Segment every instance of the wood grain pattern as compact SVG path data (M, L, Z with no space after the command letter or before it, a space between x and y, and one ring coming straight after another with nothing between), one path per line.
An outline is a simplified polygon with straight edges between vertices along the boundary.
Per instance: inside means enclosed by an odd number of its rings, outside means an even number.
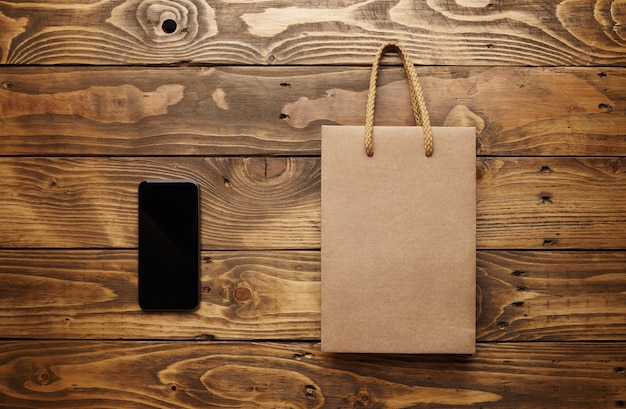
M135 123L146 117L166 114L169 106L178 103L183 97L183 86L174 84L164 85L151 92L144 92L129 84L115 87L92 86L85 90L52 94L43 94L37 95L13 92L4 92L6 97L2 117L7 118L29 115L73 115L94 121L109 123Z
M0 287L12 289L0 295L1 332L4 337L106 339L314 339L319 338L319 252L204 252L202 256L201 307L195 313L143 313L139 308L137 297L137 251L65 250L0 251Z
M304 0L138 0L40 1L0 0L0 408L440 408L626 408L626 240L625 176L626 139L626 9L624 0L551 0L514 2L482 0L343 0L319 2ZM443 356L322 354L319 350L320 324L320 125L325 124L363 125L370 64L380 43L391 40L403 42L417 66L434 125L476 126L478 206L477 219L477 355ZM202 304L193 314L142 313L136 299L136 189L140 179L180 177L197 179L202 188ZM407 88L396 56L386 56L378 94L377 125L412 125Z
M0 159L0 189L8 193L0 199L0 221L2 232L0 247L86 248L103 247L135 248L137 244L137 186L142 179L195 179L201 187L202 220L201 225L202 246L207 249L268 248L290 249L319 247L320 200L319 161L313 158L175 158L42 158Z
M202 245L204 249L316 249L320 247L320 158L270 158L258 157L192 158L172 157L165 158L0 158L0 190L8 192L0 198L0 246L6 248L34 247L53 248L136 248L136 192L138 183L144 178L188 178L197 180L201 187L202 213ZM477 165L477 244L480 249L626 249L626 210L622 204L626 199L625 183L626 167L622 158L547 158L480 158Z
M479 316L477 324L478 338L483 341L502 340L526 341L531 340L623 340L626 333L625 307L626 281L626 252L518 251L478 251L477 256L477 271Z
M193 314L147 314L140 311L137 303L136 270L136 250L2 250L0 254L0 288L11 289L0 293L0 333L10 338L130 339L254 339L313 340L320 338L320 251L288 251L202 252L202 304ZM482 341L526 341L530 340L571 341L626 341L626 314L623 295L626 291L626 254L622 252L478 251L477 256L477 340Z
M478 248L517 248L534 249L549 248L592 249L596 248L613 249L626 249L625 221L626 211L622 205L613 206L626 201L626 192L623 188L626 168L623 158L520 158L500 159L482 158L477 169L477 236L479 240Z
M339 67L311 67L125 68L83 68L0 67L0 155L113 155L134 156L157 155L319 155L321 124L363 125L369 74L369 68ZM433 125L475 126L477 130L477 154L491 156L568 155L591 156L626 156L626 68L549 68L417 67ZM382 73L378 95L376 125L413 125L406 82L400 68L386 67Z
M626 399L626 384L623 379L626 354L621 344L567 344L535 343L531 353L526 344L482 344L475 356L393 356L335 355L321 353L316 345L306 344L214 343L74 342L35 341L6 342L0 342L0 374L6 381L0 385L0 407L29 407L100 408L104 407L155 408L171 407L200 408L244 407L249 408L332 408L368 407L397 409L418 407L529 408L561 408L584 399L584 404L597 409L621 407Z
M527 65L540 66L619 65L625 62L625 35L622 28L625 18L618 0L599 1L557 0L503 4L482 0L435 1L387 0L351 0L312 4L304 0L255 2L252 9L247 2L216 0L209 3L197 0L111 0L86 3L27 3L14 0L2 2L0 12L3 28L0 43L2 64L164 64L186 61L197 63L240 64L368 64L378 44L391 39L406 43L417 63L431 65Z

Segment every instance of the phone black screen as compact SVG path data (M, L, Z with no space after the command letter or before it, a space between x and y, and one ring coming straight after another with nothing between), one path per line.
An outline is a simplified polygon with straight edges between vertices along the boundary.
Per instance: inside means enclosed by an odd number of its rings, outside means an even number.
M142 309L159 311L176 310L192 310L198 307L200 295L199 286L199 189L195 182L187 180L149 180L141 182L139 186L138 261L138 280L139 304Z

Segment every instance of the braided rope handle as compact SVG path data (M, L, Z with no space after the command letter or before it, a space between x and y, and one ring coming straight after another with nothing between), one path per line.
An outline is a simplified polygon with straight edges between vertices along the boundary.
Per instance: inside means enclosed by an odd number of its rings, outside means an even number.
M365 137L365 148L367 155L371 157L374 153L373 144L374 111L378 73L381 59L386 52L390 50L396 50L401 58L409 84L411 104L415 121L417 126L422 126L424 130L424 136L425 156L430 157L433 153L433 141L432 130L428 113L423 94L415 68L408 54L403 46L394 42L390 42L382 45L375 56L371 72L367 103L366 112Z

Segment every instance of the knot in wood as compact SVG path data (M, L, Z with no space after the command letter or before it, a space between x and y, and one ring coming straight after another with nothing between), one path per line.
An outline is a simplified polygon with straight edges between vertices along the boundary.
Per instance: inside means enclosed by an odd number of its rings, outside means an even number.
M39 374L38 379L39 383L42 384L46 384L49 382L50 378L50 377L49 373L45 370L41 373Z
M54 374L50 372L47 368L40 368L35 375L34 380L36 384L44 386L47 385L51 384L55 379Z
M237 288L233 291L233 295L236 301L245 303L246 302L250 301L252 298L253 293L251 289L245 286L241 286Z
M366 406L370 405L372 402L372 397L367 393L368 392L362 391L358 393L357 400L361 405Z
M107 21L152 47L168 48L188 45L217 34L217 26L214 10L205 2L198 0L133 0L125 2L113 9L111 16ZM127 20L128 15L135 15L137 20Z
M269 182L271 181L278 182L280 177L284 175L292 167L293 163L289 158L273 158L269 157L265 158L261 157L262 158L248 158L245 162L245 169L246 173L251 180L258 182Z

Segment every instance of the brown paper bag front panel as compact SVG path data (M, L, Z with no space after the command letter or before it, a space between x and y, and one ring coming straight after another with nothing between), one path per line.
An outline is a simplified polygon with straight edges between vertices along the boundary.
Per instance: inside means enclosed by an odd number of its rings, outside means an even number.
M450 353L470 353L475 350L475 128L434 128L435 154L429 159L423 155L422 127L376 127L374 135L375 156L368 158L363 150L363 127L325 126L322 137L322 348L327 351L343 352Z

